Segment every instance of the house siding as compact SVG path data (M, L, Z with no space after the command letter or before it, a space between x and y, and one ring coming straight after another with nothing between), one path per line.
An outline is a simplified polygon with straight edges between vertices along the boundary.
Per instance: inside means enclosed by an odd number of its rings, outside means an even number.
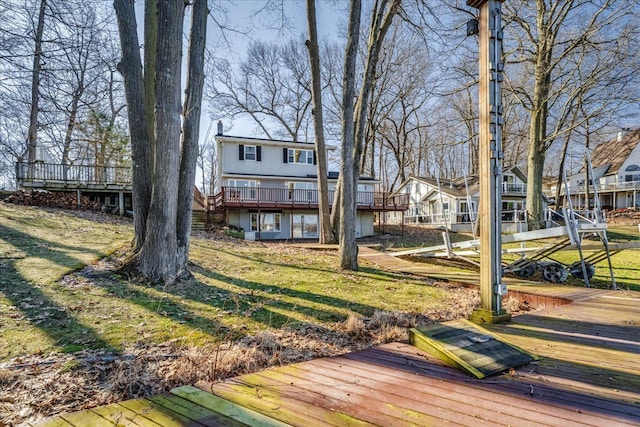
M287 154L289 149L314 151L314 144L281 141L265 140L217 135L219 187L233 187L237 180L254 180L258 189L289 189L292 183L304 183L311 184L310 189L317 190L317 165L306 163L289 163ZM302 230L313 230L318 219L318 209L305 210L306 206L298 206L294 209L276 209L260 208L259 213L280 213L280 231L255 231L255 238L260 240L285 239L299 238ZM226 223L251 233L251 214L259 212L257 208L238 206L227 210ZM374 235L374 213L358 209L356 221L356 238ZM364 180L358 183L358 202L363 205L373 205L376 181ZM266 206L271 197L278 198L274 202L291 201L291 196L288 192L264 190L255 193ZM256 160L246 158L244 149L239 148L251 145L261 148L255 150ZM328 182L329 191L335 191L336 180L331 178ZM304 189L297 189L294 197L304 196ZM242 197L251 194L243 190L238 192ZM318 237L305 234L302 238L313 239Z

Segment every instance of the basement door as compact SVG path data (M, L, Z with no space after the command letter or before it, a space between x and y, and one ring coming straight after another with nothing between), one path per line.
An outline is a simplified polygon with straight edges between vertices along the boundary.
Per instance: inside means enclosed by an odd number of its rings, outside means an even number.
M318 214L293 214L292 234L292 238L318 238Z

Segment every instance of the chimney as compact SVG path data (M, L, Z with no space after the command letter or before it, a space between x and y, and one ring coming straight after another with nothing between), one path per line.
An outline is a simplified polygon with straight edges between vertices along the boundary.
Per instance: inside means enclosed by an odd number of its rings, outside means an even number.
M222 136L223 134L223 124L221 120L219 120L217 124L217 134L218 136Z
M618 132L617 136L617 140L618 142L622 140L623 136L623 132L621 131L619 132Z

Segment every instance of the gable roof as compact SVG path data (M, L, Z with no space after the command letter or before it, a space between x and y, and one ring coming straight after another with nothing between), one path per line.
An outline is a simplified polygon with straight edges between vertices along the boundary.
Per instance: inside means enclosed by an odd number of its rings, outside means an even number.
M466 186L464 176L451 179L440 179L440 188L443 193L454 197L463 198L467 196L467 185L469 190L469 194L476 194L479 190L479 176L476 174L466 176ZM394 193L395 194L399 193L408 183L414 180L424 183L437 190L438 186L438 181L436 178L426 177L422 177L411 175L407 180L402 183ZM517 165L504 168L503 173L509 172L517 175L525 184L527 181L527 177ZM427 197L431 192L424 196Z
M599 145L591 152L591 162L593 168L608 166L605 174L616 174L622 165L640 142L640 128L629 132L621 138L616 138Z
M464 198L467 194L464 177L460 177L452 179L440 179L440 188L443 193L453 197ZM402 183L394 193L395 194L399 193L410 181L419 181L437 190L438 186L438 181L436 178L426 177L420 177L411 175L407 180ZM477 175L472 175L467 177L467 181L470 193L475 194L479 180ZM431 190L428 194L433 192Z

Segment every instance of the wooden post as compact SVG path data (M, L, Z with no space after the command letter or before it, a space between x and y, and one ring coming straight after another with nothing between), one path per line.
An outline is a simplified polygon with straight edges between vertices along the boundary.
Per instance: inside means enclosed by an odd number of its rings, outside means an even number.
M502 282L501 247L501 223L502 161L503 157L502 146L502 102L501 86L503 66L502 59L502 41L501 0L468 0L466 4L479 9L479 123L480 195L482 199L479 212L481 257L480 262L480 281L481 307L472 313L469 320L479 323L496 323L509 321L510 315L501 309L501 297L507 292Z

